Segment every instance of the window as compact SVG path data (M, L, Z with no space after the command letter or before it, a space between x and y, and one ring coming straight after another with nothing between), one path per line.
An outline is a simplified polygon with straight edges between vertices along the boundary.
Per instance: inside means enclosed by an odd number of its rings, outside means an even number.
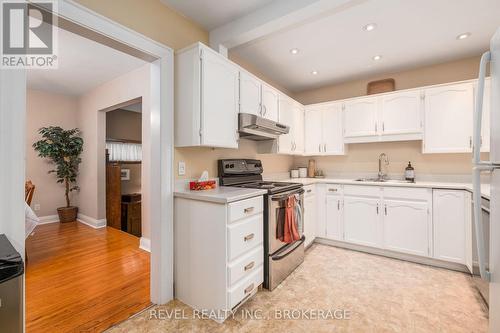
M116 142L112 142L108 141L106 144L106 148L109 154L109 160L119 162L138 162L142 161L142 147L140 143L132 143Z

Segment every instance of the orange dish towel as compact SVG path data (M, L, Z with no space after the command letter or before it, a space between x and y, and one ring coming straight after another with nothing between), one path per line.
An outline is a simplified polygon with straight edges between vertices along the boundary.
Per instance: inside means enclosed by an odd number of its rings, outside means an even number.
M292 243L300 239L299 232L298 233L297 223L295 215L295 198L296 197L292 196L287 199L285 214L284 233L283 242L288 243Z

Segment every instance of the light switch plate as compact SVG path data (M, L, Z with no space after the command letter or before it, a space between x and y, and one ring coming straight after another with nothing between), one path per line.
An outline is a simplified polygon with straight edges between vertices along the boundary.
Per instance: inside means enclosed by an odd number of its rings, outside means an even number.
M184 161L180 161L178 164L178 175L185 175L186 171L186 166Z

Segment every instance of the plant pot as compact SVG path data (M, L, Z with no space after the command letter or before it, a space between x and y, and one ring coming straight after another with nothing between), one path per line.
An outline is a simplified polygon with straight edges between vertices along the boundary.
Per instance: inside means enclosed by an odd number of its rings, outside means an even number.
M59 221L62 223L73 222L77 220L78 207L72 206L68 207L61 207L57 209L57 210L59 217Z

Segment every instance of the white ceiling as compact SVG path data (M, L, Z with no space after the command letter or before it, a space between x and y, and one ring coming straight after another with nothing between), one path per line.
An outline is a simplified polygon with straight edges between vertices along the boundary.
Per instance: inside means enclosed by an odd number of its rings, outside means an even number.
M291 91L300 91L325 85L379 74L395 72L429 64L438 63L480 54L488 48L489 40L500 25L500 0L425 0L413 1L391 0L370 0L364 1L343 11L321 17L279 32L274 33L231 50L231 52L257 68L262 73ZM375 31L367 32L361 28L369 23L377 23ZM456 36L465 32L473 33L467 40L457 40ZM289 51L293 48L300 48L299 54L293 56ZM379 62L371 60L374 55L384 56ZM313 70L319 71L319 75L310 75Z
M188 17L199 24L205 29L210 30L232 21L253 11L273 1L274 0L160 0L161 2Z
M75 96L79 96L104 83L140 67L146 64L144 61L101 44L77 35L62 29L58 29L58 43L59 47L58 54L58 68L54 70L50 70L32 69L27 71L28 88Z

